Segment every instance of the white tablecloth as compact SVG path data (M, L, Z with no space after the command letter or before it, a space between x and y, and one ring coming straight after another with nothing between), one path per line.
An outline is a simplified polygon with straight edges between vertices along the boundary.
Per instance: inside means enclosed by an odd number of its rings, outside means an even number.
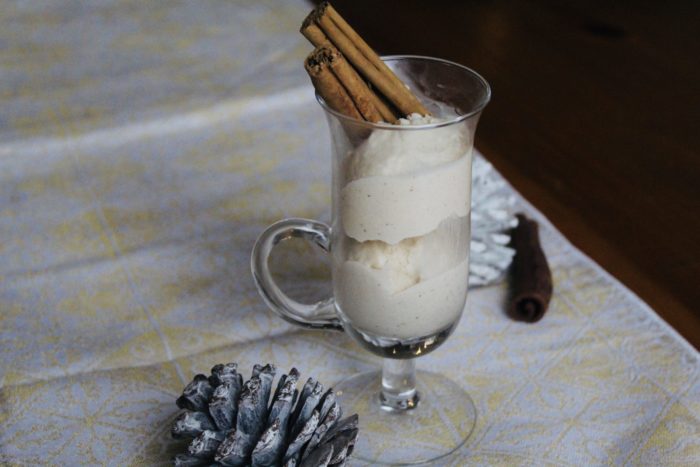
M0 462L11 464L166 464L179 446L169 439L170 424L177 411L174 401L186 381L218 362L237 361L244 368L259 362L273 362L283 370L293 366L328 383L374 367L378 362L343 335L296 331L267 310L257 295L249 273L249 254L256 235L270 222L290 215L328 220L330 168L328 132L301 64L310 47L296 31L310 6L300 1L258 1L146 2L122 0L4 3L0 17L0 415ZM444 465L688 465L700 463L700 365L697 352L634 295L578 251L529 204L519 197L519 207L541 223L542 240L554 273L555 291L550 311L540 323L529 325L510 321L503 312L507 284L472 291L463 320L454 336L439 350L420 360L418 365L446 373L471 393L480 414L474 436ZM319 298L327 289L327 269L301 246L277 255L276 265L292 294L303 299Z

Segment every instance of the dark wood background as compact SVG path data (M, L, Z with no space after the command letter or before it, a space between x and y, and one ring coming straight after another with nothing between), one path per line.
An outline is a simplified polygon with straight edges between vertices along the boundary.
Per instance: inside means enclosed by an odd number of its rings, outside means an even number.
M405 53L436 56L459 62L479 71L491 84L494 98L482 117L476 144L492 163L577 246L634 291L695 346L700 348L700 89L700 1L639 1L563 0L523 1L401 1L333 0L334 6L380 54Z

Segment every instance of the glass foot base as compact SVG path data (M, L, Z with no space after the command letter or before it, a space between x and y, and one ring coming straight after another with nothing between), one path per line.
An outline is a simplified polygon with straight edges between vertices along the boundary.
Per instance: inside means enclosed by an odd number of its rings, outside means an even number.
M426 463L447 456L462 446L472 433L476 422L476 408L468 393L446 377L431 372L417 371L417 404L405 410L387 409L380 400L382 371L373 371L348 378L335 386L336 393L341 400L344 416L357 413L359 417L359 436L352 457L375 464L410 465Z

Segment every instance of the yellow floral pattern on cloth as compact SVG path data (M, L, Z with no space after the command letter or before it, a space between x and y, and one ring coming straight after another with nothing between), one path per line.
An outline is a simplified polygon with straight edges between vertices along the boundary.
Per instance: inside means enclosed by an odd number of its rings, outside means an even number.
M310 5L300 1L261 1L143 2L132 0L107 0L99 2L4 2L0 19L0 353L0 463L11 465L166 465L182 445L168 438L177 394L194 373L205 372L216 362L237 361L244 369L256 362L274 362L283 370L294 365L328 383L377 367L378 362L343 335L297 331L270 313L257 295L249 271L249 254L256 236L273 220L289 216L327 219L329 211L330 147L322 113L316 104L300 63L310 48L296 31ZM507 284L472 291L461 326L440 350L421 359L417 365L447 374L472 394L480 416L474 433L466 445L441 465L700 465L700 365L697 353L647 306L568 243L531 205L519 198L519 207L541 222L543 243L553 268L556 292L548 315L535 326L508 321L503 311ZM297 299L318 299L328 290L326 265L292 248L276 255L276 270Z

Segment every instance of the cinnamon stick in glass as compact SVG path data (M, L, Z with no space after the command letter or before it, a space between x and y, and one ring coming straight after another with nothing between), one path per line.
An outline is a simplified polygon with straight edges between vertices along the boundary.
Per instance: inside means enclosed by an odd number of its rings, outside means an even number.
M423 115L429 115L428 111L410 91L369 46L336 11L328 2L323 2L307 16L302 25L301 33L315 45L321 45L327 39L344 54L357 71L362 75L392 104L405 115L416 113Z
M335 47L329 46L318 48L315 52L326 56L331 70L345 88L357 108L365 120L376 123L382 121L383 117L379 110L375 105L372 96L376 97L364 81L360 78L352 67Z
M373 65L392 82L394 86L405 92L406 96L418 112L423 115L428 115L428 111L390 68L386 64L379 56L334 8L330 3L327 2L326 11L332 20L338 27Z
M357 119L363 119L363 118L345 88L331 70L329 64L321 57L312 52L305 61L305 68L310 77L315 89L324 100L329 107L341 113Z
M395 123L398 118L392 109L373 91L369 88L354 68L343 58L344 65L341 65L342 69L338 72L345 75L348 82L359 83L361 82L366 90L363 94L372 102L373 107L379 111L383 121L390 123ZM312 15L309 15L302 26L301 31L304 36L314 45L318 47L328 46L332 46L332 43L321 29L309 19Z
M366 84L355 72L339 51L329 43L316 48L311 54L306 62L317 63L325 63L330 70L344 88L348 95L352 100L355 107L364 119L371 122L380 122L384 118L374 104L372 97L373 93Z

